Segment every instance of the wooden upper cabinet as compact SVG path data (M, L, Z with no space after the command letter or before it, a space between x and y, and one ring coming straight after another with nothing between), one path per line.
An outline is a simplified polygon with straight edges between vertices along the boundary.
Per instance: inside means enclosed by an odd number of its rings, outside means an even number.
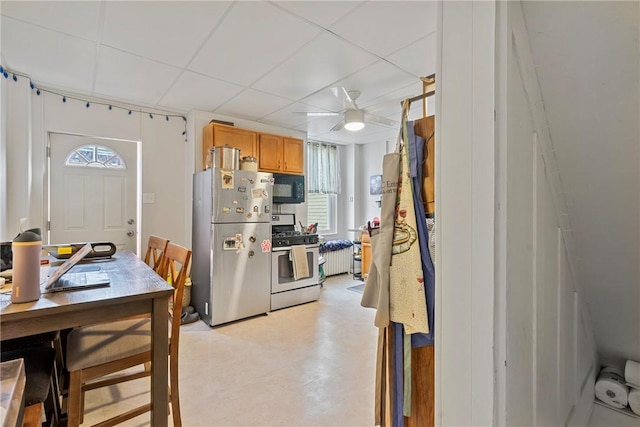
M280 172L282 167L283 159L282 152L283 154L283 144L284 138L279 136L261 133L259 136L258 155L258 167L260 171L276 172Z
M260 171L285 173L294 174L303 174L303 140L261 133L259 136L258 159L258 167Z
M286 173L297 174L302 174L303 172L304 159L303 154L303 141L299 139L289 138L284 138L283 149L284 147L283 156L283 167L282 171Z
M203 169L206 169L207 158L210 149L216 146L222 146L226 145L240 149L240 158L247 156L257 157L257 132L241 129L226 125L211 123L203 128Z

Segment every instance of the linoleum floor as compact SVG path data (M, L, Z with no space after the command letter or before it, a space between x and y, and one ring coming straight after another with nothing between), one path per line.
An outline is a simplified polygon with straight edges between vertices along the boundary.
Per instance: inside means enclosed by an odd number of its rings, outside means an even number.
M352 280L348 274L327 278L319 301L280 310L261 316L214 328L201 321L182 326L180 349L180 394L183 425L191 427L285 426L289 427L318 426L373 426L373 416L377 330L373 324L375 311L360 307L361 294L346 289L361 282ZM148 378L130 383L87 392L84 425L90 425L115 414L149 401ZM129 426L149 426L149 415L145 414L122 425Z

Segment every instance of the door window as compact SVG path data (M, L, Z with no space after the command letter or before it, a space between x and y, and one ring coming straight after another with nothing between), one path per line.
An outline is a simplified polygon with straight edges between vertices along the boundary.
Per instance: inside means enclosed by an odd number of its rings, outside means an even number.
M72 166L106 168L126 170L126 164L123 158L111 148L99 145L84 145L76 148L67 156L65 163L66 166Z

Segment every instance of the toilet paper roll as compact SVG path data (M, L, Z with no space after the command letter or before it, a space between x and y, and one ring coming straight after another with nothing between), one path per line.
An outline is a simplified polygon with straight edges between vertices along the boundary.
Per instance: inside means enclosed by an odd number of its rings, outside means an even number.
M629 405L631 409L635 414L640 415L640 390L638 389L631 389L631 390L628 397Z
M627 360L625 366L625 379L627 383L635 385L640 387L640 363L632 360Z
M628 403L629 391L629 387L625 385L625 381L621 371L611 368L604 368L599 375L595 385L595 394L598 399L613 407L621 409L626 407Z

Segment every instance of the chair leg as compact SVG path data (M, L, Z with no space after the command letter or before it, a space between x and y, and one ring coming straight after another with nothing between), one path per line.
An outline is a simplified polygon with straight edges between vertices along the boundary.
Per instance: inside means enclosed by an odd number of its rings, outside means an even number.
M67 427L77 427L81 424L82 394L81 371L74 371L70 373L69 387L67 411L68 419Z
M173 423L174 427L182 427L180 409L179 390L178 381L179 383L178 372L178 368L177 363L170 363L170 396L172 411Z

